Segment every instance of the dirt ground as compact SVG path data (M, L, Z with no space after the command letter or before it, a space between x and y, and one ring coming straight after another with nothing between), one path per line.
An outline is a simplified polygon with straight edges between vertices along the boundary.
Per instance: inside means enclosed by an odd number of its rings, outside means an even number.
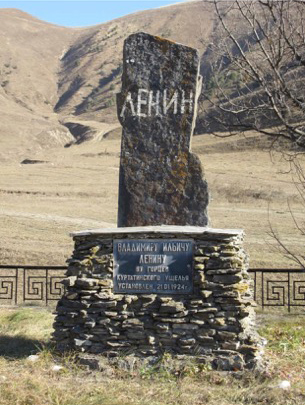
M1 197L0 214L0 264L62 265L71 254L74 245L68 233L80 230L116 226L120 143L120 139L107 139L100 142L93 142L67 148L50 149L33 154L29 153L28 159L39 159L44 163L30 164L22 164L18 161L0 162L0 193ZM211 226L222 228L241 228L245 230L245 246L250 255L250 267L296 267L278 252L276 245L270 235L270 223L289 247L301 249L304 243L297 234L289 210L287 199L291 202L295 217L300 218L304 215L288 165L280 154L270 154L268 150L255 149L251 144L239 151L242 140L216 138L210 135L193 137L192 149L201 159L209 185L211 196L209 211Z

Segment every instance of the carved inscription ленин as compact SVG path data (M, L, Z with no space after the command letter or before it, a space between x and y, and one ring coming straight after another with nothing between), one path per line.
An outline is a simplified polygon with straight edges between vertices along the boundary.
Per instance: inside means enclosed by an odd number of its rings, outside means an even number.
M199 73L199 54L195 49L144 33L129 35L124 44L122 87L121 91L117 96L117 115L123 127L120 166L118 220L118 227L157 225L185 225L206 226L208 222L207 212L208 198L207 184L204 178L200 160L189 150L197 113L197 103L201 87L201 77Z
M193 111L194 101L194 95L192 91L187 97L185 90L178 91L178 90L170 92L166 89L162 92L143 89L139 89L135 97L133 97L132 93L128 92L123 105L120 115L121 118L124 118L126 109L129 109L132 116L145 117L158 116L165 115L172 110L171 112L175 115L179 112L183 115L187 110L191 113Z

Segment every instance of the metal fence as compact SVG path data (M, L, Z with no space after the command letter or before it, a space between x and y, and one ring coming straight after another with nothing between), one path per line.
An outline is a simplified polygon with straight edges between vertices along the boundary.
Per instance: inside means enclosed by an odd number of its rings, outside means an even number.
M67 269L67 266L26 266L0 265L0 305L22 305L31 304L48 305L57 300L61 297L64 291L64 287L61 283Z
M258 305L263 309L267 307L279 308L280 307L286 307L290 313L292 309L298 309L301 307L305 307L305 269L249 269L249 273L253 276L254 284L254 299Z
M56 302L62 295L64 291L64 287L61 283L67 269L67 266L28 266L0 265L0 305L25 305L30 304L49 305L53 302ZM263 308L270 307L275 308L286 307L289 312L300 307L305 307L305 270L299 269L250 269L249 272L254 282L254 298L258 306Z

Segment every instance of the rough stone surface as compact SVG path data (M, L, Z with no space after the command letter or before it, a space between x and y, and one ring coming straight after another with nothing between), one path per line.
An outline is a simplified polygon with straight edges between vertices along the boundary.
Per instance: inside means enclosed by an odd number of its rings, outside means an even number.
M207 184L202 175L202 169L198 157L190 152L190 144L197 112L197 100L200 93L201 81L199 74L199 56L196 50L167 40L144 33L137 33L128 37L124 45L122 89L117 98L118 116L123 128L121 151L119 197L118 227L165 224L206 226L208 222L207 212L208 198Z
M199 262L203 267L199 270L194 267L194 285L193 294L176 296L151 294L130 295L113 293L113 240L122 237L122 228L115 233L104 232L74 236L75 250L71 258L64 284L67 290L57 306L53 338L59 350L72 349L92 355L103 355L109 358L121 358L127 353L138 359L145 358L159 357L168 352L178 359L190 356L196 361L210 363L214 369L239 370L256 367L261 364L262 342L255 329L255 316L251 282L247 272L248 260L242 244L243 236L241 232L232 233L232 231L194 233L191 237L195 244L194 263ZM126 229L125 239L149 239L190 238L189 234L180 234L166 233L164 227L162 233L157 234L144 228L141 233ZM228 267L222 267L228 260L227 251L232 253ZM207 269L213 267L213 271Z

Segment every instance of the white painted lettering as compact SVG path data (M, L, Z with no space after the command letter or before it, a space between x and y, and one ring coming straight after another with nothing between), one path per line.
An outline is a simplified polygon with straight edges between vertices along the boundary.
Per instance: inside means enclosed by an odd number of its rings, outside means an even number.
M192 112L193 110L193 104L194 102L193 97L193 93L191 90L189 99L186 99L185 96L185 92L186 91L182 90L181 111L182 115L185 111L185 105L188 104L189 104L189 112Z
M147 94L149 93L148 90L144 89L140 89L138 90L137 105L137 116L141 117L145 117L148 115L146 114L141 112L142 105L147 105L147 99L142 99L142 94Z
M128 93L123 106L121 112L120 117L124 117L125 112L127 105L127 103L129 103L132 115L134 116L136 115L134 106L131 94L129 91Z
M156 116L160 116L159 108L160 96L160 91L158 91L156 92L155 101L153 101L154 93L155 92L151 91L149 92L148 109L148 116L151 116L152 114L152 108L156 109L155 110L155 114Z
M175 91L173 95L168 104L167 103L167 90L164 90L163 99L163 113L166 115L171 106L174 105L174 114L177 114L178 108L178 91Z

